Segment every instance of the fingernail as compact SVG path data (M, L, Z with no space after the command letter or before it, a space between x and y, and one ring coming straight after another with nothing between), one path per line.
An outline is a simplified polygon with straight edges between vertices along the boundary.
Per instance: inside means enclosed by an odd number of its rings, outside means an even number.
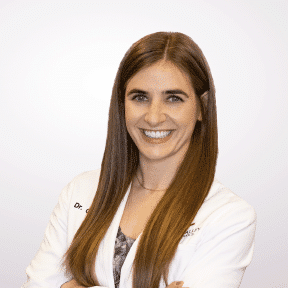
M176 285L180 285L182 282L183 281L180 281L176 282Z

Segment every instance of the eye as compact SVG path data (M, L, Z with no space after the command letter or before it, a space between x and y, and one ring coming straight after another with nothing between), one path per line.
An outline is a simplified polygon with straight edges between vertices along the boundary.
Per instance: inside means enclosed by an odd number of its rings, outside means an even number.
M174 95L169 96L167 99L169 99L168 102L184 102L182 98L178 96ZM133 96L132 100L135 100L136 98L137 102L143 102L143 98L142 100L138 100L139 98L141 99L143 97L148 98L144 95L139 94L134 96ZM174 101L169 101L170 99L174 99Z
M181 101L183 102L183 99L182 98L174 95L172 95L172 96L168 97L168 99L171 99L171 98L177 99L175 101L172 101L172 102L180 102ZM176 101L177 100L177 101Z
M140 97L147 97L144 95L139 94L134 96L133 96L132 100L136 99L138 103L139 102L144 102L142 101L138 101L137 98Z

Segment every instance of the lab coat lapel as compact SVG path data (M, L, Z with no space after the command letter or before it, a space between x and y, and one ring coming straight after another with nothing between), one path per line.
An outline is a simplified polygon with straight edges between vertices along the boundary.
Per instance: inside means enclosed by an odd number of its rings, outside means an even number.
M130 191L132 182L131 182L123 199L111 223L110 227L109 227L105 236L100 244L96 259L95 268L97 276L101 286L105 286L110 288L114 288L115 286L113 272L113 261L115 242L118 230L120 223L124 210ZM132 249L133 245L131 248ZM121 275L122 277L122 272ZM121 277L120 280L121 282Z

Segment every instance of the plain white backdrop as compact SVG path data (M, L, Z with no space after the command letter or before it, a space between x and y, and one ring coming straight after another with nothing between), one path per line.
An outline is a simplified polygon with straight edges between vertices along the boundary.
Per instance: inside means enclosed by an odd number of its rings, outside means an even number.
M124 54L133 43L145 35L159 31L177 31L187 34L199 45L208 61L215 83L219 138L219 156L217 166L216 178L255 208L257 215L256 241L253 259L244 276L241 287L281 288L288 287L288 220L287 205L288 201L286 181L288 177L287 137L288 27L288 1L219 0L185 1L177 0L107 1L47 1L26 1L0 0L0 184L1 202L0 275L2 287L20 287L26 280L25 270L35 255L43 238L45 229L62 188L77 175L85 171L100 168L106 141L109 105L113 83L119 65Z

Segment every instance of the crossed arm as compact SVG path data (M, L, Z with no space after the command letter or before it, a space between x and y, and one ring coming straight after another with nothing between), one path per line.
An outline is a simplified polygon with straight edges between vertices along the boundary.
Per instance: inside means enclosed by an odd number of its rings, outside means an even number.
M76 282L77 281L73 279L68 282L64 283L60 288L86 288L83 286L81 286ZM183 287L181 286L185 283L182 281L175 281L173 282L165 288L190 288L188 287ZM95 287L97 287L96 285ZM99 285L98 287L100 287Z

